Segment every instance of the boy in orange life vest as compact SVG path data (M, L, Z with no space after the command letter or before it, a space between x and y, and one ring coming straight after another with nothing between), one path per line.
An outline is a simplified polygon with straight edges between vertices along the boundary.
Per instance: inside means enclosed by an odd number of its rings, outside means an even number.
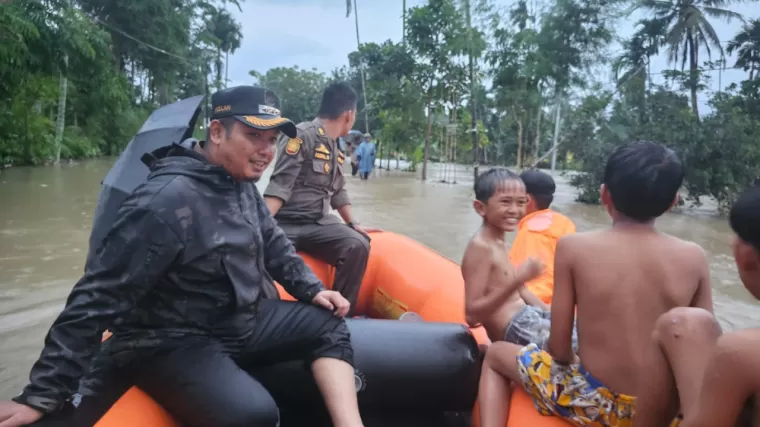
M554 287L554 260L557 243L560 238L565 235L575 233L576 228L573 222L567 217L550 209L556 187L553 179L549 174L536 170L527 170L520 175L528 195L528 203L526 207L526 214L519 223L518 232L510 250L509 256L513 264L520 265L529 258L538 258L545 267L543 271L538 277L526 282L526 287L542 301L547 304L551 304Z

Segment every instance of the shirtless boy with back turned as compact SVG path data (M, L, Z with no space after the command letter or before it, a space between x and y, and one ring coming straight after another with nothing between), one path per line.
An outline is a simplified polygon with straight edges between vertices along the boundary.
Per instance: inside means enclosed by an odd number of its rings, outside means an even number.
M650 374L645 362L651 334L657 320L662 314L676 307L700 307L712 312L712 298L706 256L699 246L659 232L654 228L654 220L671 208L676 201L684 174L682 165L674 153L661 145L649 142L635 142L617 148L608 159L601 189L601 201L613 221L612 227L606 230L569 235L559 240L555 262L555 286L551 309L553 318L547 352L532 344L525 347L501 342L492 344L487 352L483 372L495 372L488 378L481 378L480 409L482 427L503 427L507 419L512 381L525 388L542 414L559 416L578 426L631 426L639 383ZM571 334L576 306L580 361L571 347Z
M542 348L548 340L550 324L549 307L527 289L523 283L541 275L543 265L531 257L516 269L510 264L505 239L505 234L516 230L524 214L528 200L525 187L519 176L506 169L496 168L483 173L476 179L474 208L483 219L482 226L469 242L462 261L462 272L465 282L467 320L471 326L482 324L492 341L504 340L524 345L535 342Z

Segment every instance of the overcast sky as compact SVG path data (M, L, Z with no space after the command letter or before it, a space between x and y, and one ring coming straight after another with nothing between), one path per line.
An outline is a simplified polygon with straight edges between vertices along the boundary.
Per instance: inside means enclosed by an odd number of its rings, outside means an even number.
M328 73L333 69L347 64L347 55L356 49L356 37L353 16L345 18L345 0L247 0L242 4L243 13L234 8L233 12L242 25L244 38L240 49L230 57L229 85L250 84L254 80L247 74L251 70L263 72L272 67L297 65L302 68L315 68ZM357 0L361 42L380 42L389 39L400 42L402 36L402 0ZM742 25L738 22L728 23L717 21L712 22L722 41L730 40ZM735 5L730 8L748 18L760 17L760 6L748 3ZM722 73L723 86L746 78L746 73L740 70L727 70ZM629 36L633 31L633 25L639 16L633 16L620 24L619 36ZM653 72L659 72L668 67L664 55L653 62ZM712 90L718 90L718 71L712 73ZM425 0L407 0L407 7L424 4ZM498 4L511 5L511 0L499 0ZM735 65L733 59L728 59L728 67ZM613 46L612 51L620 51L619 46Z

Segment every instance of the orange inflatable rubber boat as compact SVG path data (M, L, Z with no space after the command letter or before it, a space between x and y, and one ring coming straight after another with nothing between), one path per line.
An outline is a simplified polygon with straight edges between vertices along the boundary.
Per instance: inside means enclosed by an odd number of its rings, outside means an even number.
M372 233L371 254L357 304L357 311L373 318L386 319L398 319L408 312L415 313L427 322L444 322L465 324L464 311L464 287L459 265L417 242L406 237L388 232ZM133 387L117 401L97 423L95 427L179 427L178 423L146 394ZM506 427L567 427L566 423L556 418L542 416L537 413L529 397L524 392L517 392L511 402L510 417ZM307 255L301 254L307 263L321 280L329 286L334 279L334 268ZM471 332L478 344L490 344L483 328L473 328ZM278 289L283 299L292 299L279 285Z

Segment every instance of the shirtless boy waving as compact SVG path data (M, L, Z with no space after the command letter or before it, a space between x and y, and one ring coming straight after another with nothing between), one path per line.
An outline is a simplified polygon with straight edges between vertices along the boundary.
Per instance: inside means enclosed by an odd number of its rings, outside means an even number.
M487 351L483 372L490 378L481 378L480 401L481 427L503 427L506 421L511 392L510 381L522 386L532 397L541 414L559 416L578 426L631 426L636 406L635 396L645 378L650 375L646 357L652 332L658 317L676 307L700 307L712 312L712 298L706 257L699 245L658 232L653 222L675 204L684 175L682 164L671 150L653 142L635 142L617 148L608 160L601 189L602 203L614 222L610 229L564 236L558 243L555 262L555 286L552 304L551 332L547 352L532 344L525 347L501 342L492 344ZM580 362L571 346L571 334L576 307Z
M523 284L540 275L544 267L537 259L529 258L516 269L510 264L505 239L506 233L515 231L525 213L528 200L525 186L520 177L507 169L495 168L482 174L476 179L474 208L483 219L482 226L469 242L462 261L462 272L465 282L467 320L473 326L481 323L492 341L506 341L524 345L535 343L542 349L548 341L550 322L549 307L528 290Z

